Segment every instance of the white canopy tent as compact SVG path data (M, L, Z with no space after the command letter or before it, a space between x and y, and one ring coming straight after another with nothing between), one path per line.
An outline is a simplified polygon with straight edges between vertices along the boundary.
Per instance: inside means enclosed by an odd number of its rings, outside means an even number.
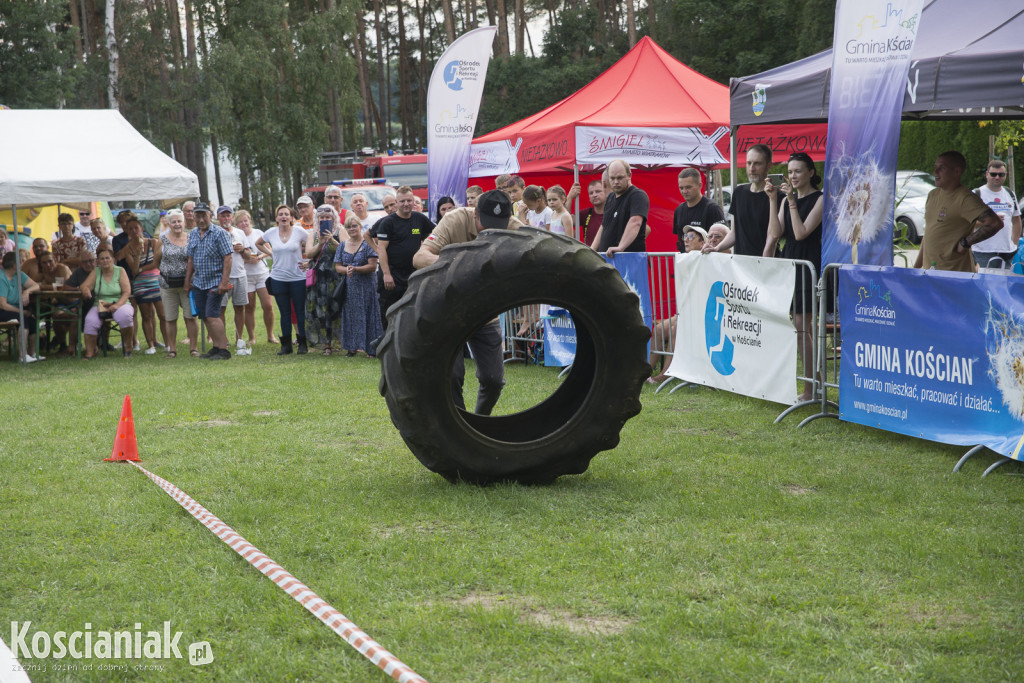
M0 115L0 205L11 205L17 233L17 208L36 205L73 204L77 202L163 200L172 202L198 198L200 192L197 176L154 146L115 110L1 110ZM24 331L24 316L22 302L19 295L19 321Z
M30 205L100 201L177 200L196 199L200 194L197 176L158 149L136 130L115 110L3 110L0 116L0 205Z

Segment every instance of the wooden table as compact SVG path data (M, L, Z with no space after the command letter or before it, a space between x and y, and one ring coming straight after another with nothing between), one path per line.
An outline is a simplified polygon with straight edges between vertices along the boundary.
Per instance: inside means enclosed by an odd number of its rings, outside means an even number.
M78 333L78 342L75 349L76 357L80 358L83 345L83 324L84 318L81 291L76 290L41 290L32 294L37 325L37 345L41 345L40 332L44 320L48 320L47 331L47 339L54 322L76 322Z

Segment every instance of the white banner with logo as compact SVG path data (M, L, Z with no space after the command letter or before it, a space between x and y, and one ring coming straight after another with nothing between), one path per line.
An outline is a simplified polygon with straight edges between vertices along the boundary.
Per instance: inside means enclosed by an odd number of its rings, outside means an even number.
M673 358L667 373L679 379L784 404L792 404L797 394L797 340L790 314L795 278L794 261L692 252L675 256L676 299L678 314Z
M454 41L437 61L429 82L427 98L427 123L429 216L435 216L437 200L444 196L453 197L459 205L464 205L468 180L470 151L496 27L482 27L468 32Z
M728 160L716 144L728 136L729 130L725 125L706 133L695 127L686 128L668 127L605 127L577 126L575 132L577 163L607 164L617 159L623 159L632 164L706 165L727 164Z
M518 152L523 140L518 137L515 143L506 140L472 145L470 159L469 177L486 177L504 174L517 174L520 169L518 158Z

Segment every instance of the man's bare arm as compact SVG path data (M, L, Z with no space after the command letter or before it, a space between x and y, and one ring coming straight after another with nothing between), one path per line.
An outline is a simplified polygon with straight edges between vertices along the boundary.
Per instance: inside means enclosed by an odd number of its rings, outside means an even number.
M413 258L413 264L414 268L419 269L424 268L436 262L439 257L439 249L436 252L431 242L423 242Z

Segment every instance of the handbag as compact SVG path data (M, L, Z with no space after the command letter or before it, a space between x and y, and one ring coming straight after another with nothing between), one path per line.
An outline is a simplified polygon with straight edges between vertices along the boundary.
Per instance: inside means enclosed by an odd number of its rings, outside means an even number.
M324 249L326 248L322 247L315 263L310 265L310 266L306 272L305 282L307 287L311 287L315 285L317 281L316 270L323 256Z
M333 300L340 306L343 306L347 295L347 275L341 275L337 283L334 287L331 295Z

